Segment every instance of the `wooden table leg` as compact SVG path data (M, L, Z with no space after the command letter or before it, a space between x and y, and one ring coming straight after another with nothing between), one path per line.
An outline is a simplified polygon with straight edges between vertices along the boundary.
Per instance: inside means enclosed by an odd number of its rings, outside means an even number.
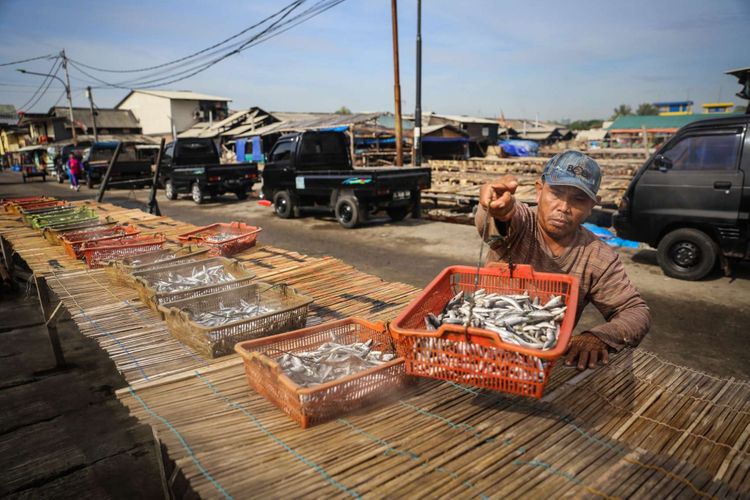
M44 321L47 328L49 338L55 359L56 364L56 368L60 369L66 366L64 355L57 331L57 324L58 314L62 307L62 303L58 303L56 307L53 307L50 297L51 293L47 284L46 279L35 274L34 278Z

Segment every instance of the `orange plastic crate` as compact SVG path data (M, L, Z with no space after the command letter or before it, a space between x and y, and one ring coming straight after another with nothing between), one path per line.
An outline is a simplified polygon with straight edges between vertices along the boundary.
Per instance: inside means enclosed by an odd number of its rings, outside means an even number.
M178 239L184 243L191 243L203 246L207 246L211 248L211 254L227 257L238 253L255 245L257 235L263 228L248 225L240 222L232 222L230 223L215 223L178 236ZM235 237L221 241L211 241L211 237L222 233L236 235Z
M84 243L89 242L96 243L139 234L140 230L133 226L127 225L122 225L92 230L83 230L66 233L61 236L60 240L67 254L74 258L79 259L83 257L82 247Z
M164 234L137 234L130 236L120 237L99 242L85 242L82 246L81 251L83 254L83 258L89 268L97 268L105 266L108 261L120 259L134 255L161 249L166 241Z
M516 265L513 271L497 266L480 268L478 287L474 285L478 268L467 266L454 266L444 269L398 317L390 326L399 355L405 359L407 374L450 381L513 394L541 398L555 360L561 357L567 348L575 322L578 296L578 278L569 275L535 272L529 265ZM424 319L428 312L439 314L450 299L460 291L473 292L476 288L485 289L488 293L521 294L528 290L529 295L545 301L555 295L562 296L567 307L561 326L556 346L546 351L527 348L503 342L497 333L483 329L458 325L442 325L437 331L427 331L424 325Z
M19 210L22 214L31 213L49 209L53 209L57 207L69 207L74 208L73 205L69 205L67 201L53 200L48 200L32 203L26 203L21 206Z
M337 342L343 343L362 342L370 339L374 340L373 349L394 354L390 337L384 324L380 322L373 323L357 318L348 318L269 337L237 343L235 349L243 358L245 371L249 386L283 411L303 428L331 419L373 402L380 400L407 382L403 359L396 358L379 366L367 369L342 378L312 387L301 387L286 376L276 360L286 352L292 353L313 350L335 337Z
M19 214L21 209L23 209L26 205L38 203L46 201L54 200L54 198L47 197L43 196L36 196L32 197L14 198L11 199L3 200L2 204L5 208L6 212L17 214Z

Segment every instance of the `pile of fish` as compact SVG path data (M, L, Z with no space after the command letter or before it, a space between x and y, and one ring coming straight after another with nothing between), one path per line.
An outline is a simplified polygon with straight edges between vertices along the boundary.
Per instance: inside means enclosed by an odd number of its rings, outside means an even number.
M538 297L532 299L527 293L504 295L496 293L488 293L482 288L472 294L460 292L451 299L439 315L429 313L424 319L427 330L434 331L444 324L468 326L489 330L498 334L504 342L525 347L542 350L548 350L555 347L566 308L562 296L553 296L543 304Z
M191 275L184 275L177 272L168 272L166 277L155 281L151 285L158 293L188 290L193 288L235 281L234 277L225 271L224 266L220 265L208 267L206 265L193 267Z
M220 301L218 310L196 313L191 313L192 320L202 325L210 327L218 327L236 321L248 319L275 311L270 307L258 304L251 304L241 299L237 305L231 306L224 306Z
M232 239L239 237L237 234L233 233L217 232L219 233L212 233L204 235L202 234L197 235L198 237L203 238L205 242L210 243L220 243Z
M372 339L365 342L357 342L349 344L337 343L335 339L321 345L314 351L291 353L286 353L277 360L287 376L297 384L303 387L307 387L335 380L382 364L393 360L396 355L372 349L373 345Z

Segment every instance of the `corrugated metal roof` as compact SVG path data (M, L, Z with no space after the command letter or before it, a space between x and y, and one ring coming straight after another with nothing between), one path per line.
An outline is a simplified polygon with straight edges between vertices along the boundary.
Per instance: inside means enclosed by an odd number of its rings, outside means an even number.
M140 130L141 125L130 110L110 109L100 109L95 110L97 113L96 119L97 127L102 129L111 128L123 129L123 128ZM73 108L73 116L75 121L83 123L88 127L93 128L93 122L91 112L89 108ZM55 107L50 110L50 115L55 117L69 119L69 112L67 107Z
M224 97L198 93L190 91L143 90L135 89L131 92L137 92L175 100L192 100L215 101L223 101L230 102L232 99Z
M293 132L318 129L331 128L355 124L363 123L377 119L382 113L360 113L347 115L327 114L299 113L285 113L273 112L272 115L282 120L282 121L275 123L250 131L237 134L233 137L249 137L259 135L265 135L273 133ZM294 115L297 119L284 120L282 117L286 117ZM305 118L298 118L301 114Z
M607 135L609 134L608 130L602 129L591 129L579 131L576 137L576 140L583 141L600 141L606 139Z
M666 116L652 115L640 116L636 115L620 116L612 123L608 129L609 131L618 130L641 130L644 126L648 129L672 129L676 130L687 124L700 120L710 118L717 118L717 114L694 114L692 115L680 115ZM741 114L732 114L729 113L720 115L723 117L736 116L741 116Z
M490 124L497 125L500 123L496 120L494 120L483 118L466 115L459 115L441 114L432 112L434 113L423 114L423 121L431 117L440 118L460 123L469 123Z

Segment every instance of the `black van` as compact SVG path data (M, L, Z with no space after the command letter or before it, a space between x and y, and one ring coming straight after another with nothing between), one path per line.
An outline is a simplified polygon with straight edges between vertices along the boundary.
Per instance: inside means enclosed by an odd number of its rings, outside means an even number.
M719 257L750 259L750 137L748 133L750 114L696 121L685 126L641 167L631 182L613 221L619 236L646 243L658 249L658 261L665 274L671 277L688 280L699 280L713 270Z

